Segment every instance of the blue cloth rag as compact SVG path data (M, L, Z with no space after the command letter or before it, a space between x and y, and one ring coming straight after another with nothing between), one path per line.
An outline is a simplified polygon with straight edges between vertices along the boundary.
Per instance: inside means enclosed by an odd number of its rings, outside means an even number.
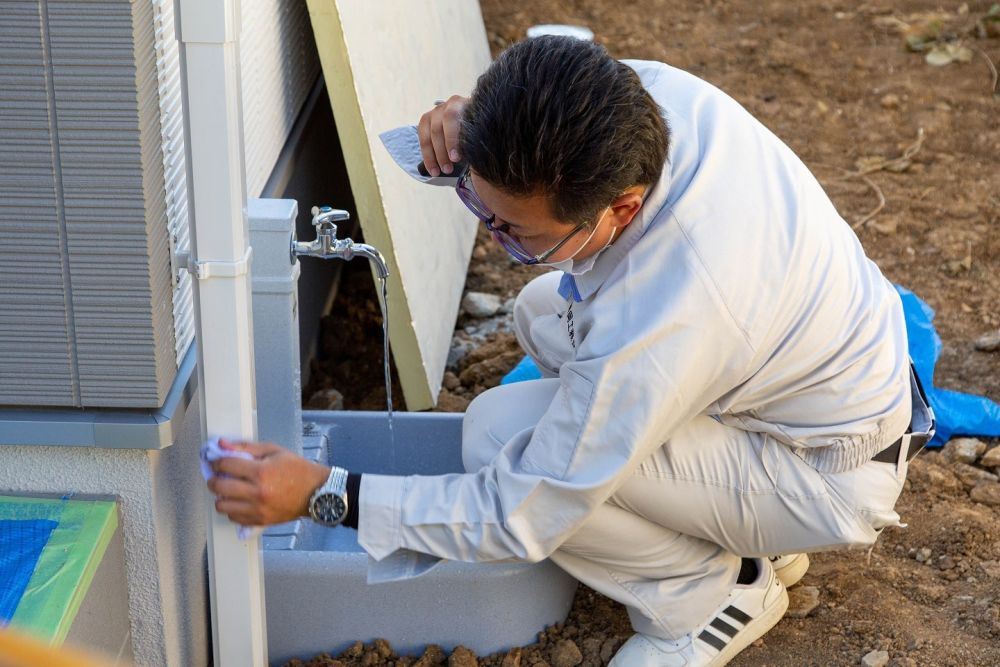
M0 520L0 627L7 625L13 616L24 592L33 574L37 562L51 534L59 522L48 520Z
M1000 405L984 397L934 387L934 369L941 353L941 341L933 325L934 310L910 291L897 285L896 289L902 301L909 343L909 353L936 417L936 433L929 446L938 447L956 435L985 436L1000 436ZM543 377L531 357L526 357L501 380L501 384L537 379ZM560 285L560 294L565 288L569 296L571 284Z

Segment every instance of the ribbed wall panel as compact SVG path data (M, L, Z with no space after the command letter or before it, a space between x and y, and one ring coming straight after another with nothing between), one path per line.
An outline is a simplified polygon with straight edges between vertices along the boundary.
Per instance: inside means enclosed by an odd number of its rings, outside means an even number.
M190 252L190 239L188 211L185 137L184 132L183 95L178 42L176 37L174 0L157 0L154 4L154 33L161 131L161 145L164 173L165 201L168 233L177 252ZM182 272L175 282L172 293L172 312L176 363L180 364L193 341L195 330L192 282L188 272Z
M177 364L193 335L190 279L171 281L170 240L183 250L188 244L183 125L179 68L172 0L76 0L5 2L0 17L0 404L159 408L175 376Z
M38 0L5 2L0 17L0 404L77 405L72 328L64 286L60 189L57 183L57 156L52 149L54 143L49 73L43 20Z
M242 29L240 39L241 81L242 87L246 176L248 196L259 197L272 171L294 123L320 70L318 56L305 0L241 0Z

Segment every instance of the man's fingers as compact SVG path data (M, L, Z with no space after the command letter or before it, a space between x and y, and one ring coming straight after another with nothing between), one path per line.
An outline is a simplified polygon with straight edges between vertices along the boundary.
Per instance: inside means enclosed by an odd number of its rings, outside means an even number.
M453 166L448 155L448 151L446 146L443 126L444 116L443 110L439 108L431 112L431 142L433 146L436 161L443 173L450 174L453 170Z
M267 442L236 441L219 438L219 444L222 449L237 451L245 451L257 458L262 458L269 455L283 451L285 450L275 443Z
M258 487L242 480L233 478L213 477L208 481L208 488L215 495L221 498L243 501L249 501L254 502L259 500L259 494Z
M216 512L227 516L232 521L238 524L248 526L261 525L261 518L257 515L255 507L250 503L244 501L234 500L226 498L218 498L215 503Z
M456 163L462 159L459 150L459 135L462 111L465 104L465 98L455 95L450 98L443 109L443 121L442 128L445 144L448 154L448 158L451 162Z
M420 143L420 148L424 165L427 171L430 175L435 177L440 175L440 169L435 154L431 136L431 116L432 112L429 111L422 116L418 125L418 135Z
M225 457L212 462L211 467L216 476L226 475L232 478L254 481L259 477L260 462L252 460L243 459L235 457Z

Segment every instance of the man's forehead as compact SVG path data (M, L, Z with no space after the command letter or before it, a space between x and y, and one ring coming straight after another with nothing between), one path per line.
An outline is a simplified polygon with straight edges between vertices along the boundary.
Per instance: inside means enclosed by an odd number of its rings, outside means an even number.
M554 222L549 197L544 195L515 196L504 192L483 179L474 172L470 172L473 188L484 204L500 219L514 227L530 228L537 227L539 222Z

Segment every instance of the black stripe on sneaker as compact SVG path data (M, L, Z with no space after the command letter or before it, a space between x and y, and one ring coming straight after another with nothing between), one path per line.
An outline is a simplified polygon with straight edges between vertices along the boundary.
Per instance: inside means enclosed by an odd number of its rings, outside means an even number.
M726 641L725 641L706 630L698 635L698 639L699 639L713 646L716 650L721 651L726 645Z
M752 617L733 606L729 606L722 612L743 625L748 624L752 619Z
M722 632L732 638L737 634L738 630L721 619L720 618L716 618L709 624L714 628Z

